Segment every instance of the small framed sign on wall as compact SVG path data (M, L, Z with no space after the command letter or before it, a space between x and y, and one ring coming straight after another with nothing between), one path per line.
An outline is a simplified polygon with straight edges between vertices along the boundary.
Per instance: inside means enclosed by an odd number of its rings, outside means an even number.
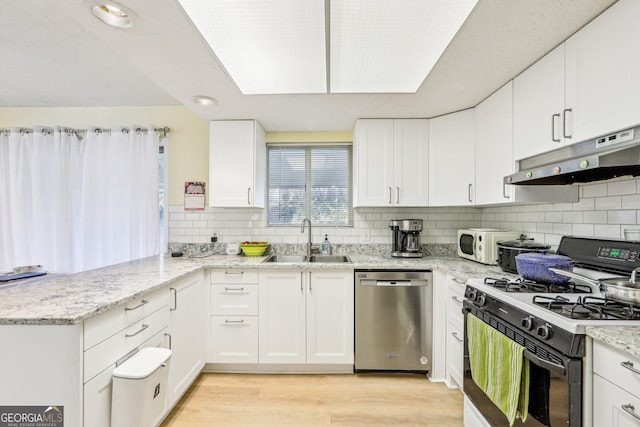
M205 202L206 182L185 182L184 199L184 210L204 210Z

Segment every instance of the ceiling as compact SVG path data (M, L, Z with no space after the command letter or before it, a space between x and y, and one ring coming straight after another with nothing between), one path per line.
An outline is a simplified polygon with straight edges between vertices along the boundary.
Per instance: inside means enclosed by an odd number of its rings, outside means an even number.
M419 89L415 94L329 94L243 95L196 30L176 0L120 0L138 15L135 27L127 30L108 27L91 14L88 0L1 0L3 15L0 27L0 107L79 107L184 105L205 120L254 118L259 120L267 131L310 131L351 130L356 118L397 117L432 117L474 106L560 43L612 4L616 0L481 0ZM218 99L218 105L207 107L194 104L191 99L195 95L206 95Z

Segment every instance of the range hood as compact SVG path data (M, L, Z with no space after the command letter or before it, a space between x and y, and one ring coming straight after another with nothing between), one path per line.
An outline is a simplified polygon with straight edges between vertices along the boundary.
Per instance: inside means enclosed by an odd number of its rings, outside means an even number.
M640 125L634 127L567 146L545 153L527 158L519 161L519 171L503 178L505 184L523 185L567 185L575 183L583 183L599 181L624 176L640 176Z

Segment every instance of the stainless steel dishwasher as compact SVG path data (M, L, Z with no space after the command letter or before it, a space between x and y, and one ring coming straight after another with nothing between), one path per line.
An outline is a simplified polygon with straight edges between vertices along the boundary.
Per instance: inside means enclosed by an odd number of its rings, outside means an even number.
M355 370L412 371L425 372L431 370L432 336L433 280L431 271L367 270L355 270Z

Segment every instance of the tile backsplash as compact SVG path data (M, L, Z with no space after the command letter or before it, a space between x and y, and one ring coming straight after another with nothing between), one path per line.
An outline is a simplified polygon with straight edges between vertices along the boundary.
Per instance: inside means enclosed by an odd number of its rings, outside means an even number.
M420 238L423 244L456 244L457 229L473 227L491 227L521 231L538 241L556 246L563 235L612 238L624 238L624 229L640 229L640 179L626 179L580 185L579 202L488 207L371 208L354 208L354 227L334 227L312 226L312 239L315 244L319 244L327 233L331 242L337 244L389 244L391 236L388 225L390 219L413 218L422 219L425 226ZM298 225L286 227L266 227L266 210L253 208L215 208L207 207L205 211L185 211L181 205L171 205L169 209L169 241L173 243L208 243L215 232L219 243L249 240L264 240L272 243L293 244L305 244L307 237Z

